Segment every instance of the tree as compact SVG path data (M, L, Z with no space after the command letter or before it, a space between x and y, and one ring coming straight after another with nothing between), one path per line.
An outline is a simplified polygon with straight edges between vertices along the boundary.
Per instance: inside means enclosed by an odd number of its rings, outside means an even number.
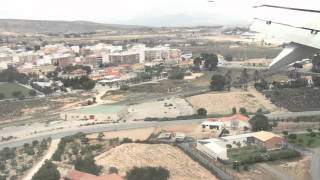
M252 131L256 132L257 131L262 131L262 130L266 131L270 130L269 120L268 119L263 113L257 112L255 116L250 119L249 122L251 126Z
M237 110L236 107L233 107L232 110L232 114L237 114Z
M0 93L0 100L3 100L5 97L4 93Z
M28 94L31 96L36 96L36 94L37 94L35 90L31 90L31 92L30 90Z
M268 82L263 79L261 79L260 82L258 82L254 83L254 86L257 90L261 91L262 90L267 90L268 88Z
M196 57L193 61L193 63L196 68L196 70L200 71L198 70L200 70L200 66L202 63L202 59L200 57Z
M224 59L227 61L232 61L233 60L233 56L229 54L228 54L224 56Z
M50 161L46 160L45 163L32 178L32 180L59 180L60 178L60 174L58 170L56 165Z
M204 59L205 63L204 62L205 67L211 71L217 66L218 62L218 56L216 54L208 53L202 53L201 56Z
M314 131L310 128L307 128L306 131L310 133Z
M240 114L245 115L247 115L248 114L246 108L242 107L239 109Z
M79 171L88 173L96 175L99 175L101 171L102 167L97 165L96 164L93 156L91 155L89 155L83 158L84 159L80 158L76 159L75 164L74 162L75 169Z
M121 91L128 91L130 87L127 85L121 85L120 88Z
M232 90L231 89L232 83L232 73L230 69L226 74L225 77L225 86L228 91Z
M105 137L104 133L100 132L98 135L98 141L101 141L99 142L103 141L104 135Z
M34 140L32 143L33 147L38 146L39 145L39 141L38 140Z
M180 69L172 71L169 73L169 74L168 78L174 80L183 80L185 75L185 71Z
M211 79L210 85L210 89L213 91L223 91L225 87L225 77L221 75L213 75Z
M207 114L207 110L204 108L200 108L197 110L197 114L200 116L206 116Z
M285 136L288 136L289 132L288 134L288 131L284 131L281 133Z
M258 82L260 78L260 74L258 70L255 70L254 73L254 82L257 83Z
M292 141L296 140L297 139L297 135L295 134L289 134L288 138Z
M110 167L109 170L109 174L118 174L118 169L115 167Z
M134 168L130 170L125 174L127 174L126 179L129 180L168 180L170 176L170 172L166 169L162 167L134 167Z
M242 74L241 72L240 82L242 85L244 90L246 91L248 87L248 84L249 74L247 73L247 69L243 69Z

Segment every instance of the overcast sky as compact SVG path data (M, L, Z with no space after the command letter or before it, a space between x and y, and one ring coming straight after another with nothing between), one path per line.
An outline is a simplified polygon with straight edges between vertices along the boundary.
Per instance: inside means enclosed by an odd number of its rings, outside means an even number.
M249 0L218 0L214 3L210 3L206 0L124 0L1 0L0 13L0 18L15 19L55 20L85 20L108 23L118 23L125 22L132 19L138 19L171 15L176 14L184 14L201 17L211 15L222 15L227 18L229 17L243 19L248 19L253 18L251 8L253 4L260 3L267 4L277 2L277 4L281 3L287 5L289 4L296 7L308 4L304 2L314 2L319 5L316 0ZM311 7L319 7L313 4Z

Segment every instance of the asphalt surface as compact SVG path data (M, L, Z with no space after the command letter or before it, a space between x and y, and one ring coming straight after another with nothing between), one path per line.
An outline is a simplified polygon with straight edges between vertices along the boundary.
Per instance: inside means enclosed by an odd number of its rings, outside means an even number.
M30 143L34 140L41 140L50 137L53 139L58 139L63 137L68 136L81 132L88 134L93 133L113 131L144 128L153 127L158 127L172 125L192 123L201 123L207 119L195 119L193 120L178 120L174 121L154 122L149 122L143 121L131 123L109 124L89 126L85 126L74 129L62 129L62 130L38 134L28 137L16 139L6 142L0 142L0 149L3 149L5 147L16 147L21 146L25 143ZM310 116L314 116L319 115L320 117L320 111L309 111L305 112L288 112L276 114L266 114L271 119L278 119L294 117Z
M35 140L40 140L51 137L53 139L59 139L68 136L73 135L80 132L87 134L102 132L106 132L123 130L136 129L154 127L159 127L173 125L185 124L192 123L200 123L206 120L207 119L195 119L193 120L178 120L174 121L154 122L147 122L145 121L130 123L112 124L98 125L81 127L76 129L67 129L59 131L50 132L39 134L35 136L22 138L18 139L14 139L10 141L6 142L1 142L0 145L0 149L2 149L6 147L17 147L21 146L25 143L30 143Z
M320 153L318 152L319 153L314 153L312 157L311 168L310 167L311 172L311 176L313 180L317 180L320 179Z

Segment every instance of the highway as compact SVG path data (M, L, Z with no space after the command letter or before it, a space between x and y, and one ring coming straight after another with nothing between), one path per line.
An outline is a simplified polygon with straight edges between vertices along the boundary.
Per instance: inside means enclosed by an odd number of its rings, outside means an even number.
M177 120L173 121L155 122L150 122L142 121L126 123L108 124L85 126L69 128L58 129L54 131L43 132L15 139L5 142L0 142L0 149L3 149L5 147L17 147L22 145L25 143L30 143L34 140L41 140L45 138L51 137L53 139L58 139L63 137L68 136L81 132L88 134L92 133L105 132L133 129L145 128L154 127L158 127L174 125L193 123L201 123L207 119L195 119L193 120ZM320 111L307 111L305 112L287 112L272 114L267 114L266 116L271 119L281 119L297 117L316 116L320 116ZM33 130L39 130L38 128Z
M110 124L98 125L80 127L75 129L62 129L58 131L47 132L47 133L36 134L32 136L16 139L6 142L1 142L0 145L0 149L2 149L6 147L16 147L21 146L25 143L30 143L35 140L40 140L51 137L53 139L57 139L75 134L79 132L82 132L86 134L102 132L106 132L123 130L136 129L154 127L160 127L174 125L193 123L200 123L206 120L207 119L196 119L192 120L178 120L174 121L154 122L148 122L144 121L129 123Z

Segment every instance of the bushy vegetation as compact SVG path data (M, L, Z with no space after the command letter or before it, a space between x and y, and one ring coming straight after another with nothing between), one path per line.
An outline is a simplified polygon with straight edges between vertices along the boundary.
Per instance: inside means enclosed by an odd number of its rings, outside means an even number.
M199 108L197 111L197 115L202 116L207 116L207 110L204 108Z
M69 73L75 70L80 69L85 70L87 73L88 74L92 73L90 72L92 71L90 66L76 65L74 66L67 66L62 70L66 73Z
M315 148L320 147L320 133L316 133L311 130L306 133L302 134L289 134L288 136L288 140L289 142L297 145L311 148Z
M237 161L242 165L247 164L251 164L259 162L270 161L285 159L295 158L300 156L300 153L294 150L288 149L284 149L267 151L266 149L258 146L244 146L244 147L232 149L228 149L228 156L231 160L236 161Z
M204 64L205 68L206 68L211 71L215 68L217 67L218 63L218 56L216 54L210 53L201 53L201 57L204 61Z
M210 89L213 91L224 91L226 83L225 77L221 75L213 75L211 79L210 85Z
M283 88L285 89L280 89L269 91L264 91L265 95L275 104L280 107L284 107L290 111L296 112L307 111L315 111L320 110L320 89L306 88L297 88L293 89L289 88Z
M65 137L61 139L60 144L59 142L58 147L54 154L53 153L52 160L56 161L60 161L62 160L62 156L65 151L65 146L66 148L67 143L69 143L75 140L75 139L79 139L83 144L87 144L88 140L88 138L86 138L86 135L82 133L77 133L77 134L70 136Z
M89 90L93 89L95 86L96 82L85 76L83 76L79 78L64 79L62 80L65 87L70 87L74 89L78 89Z
M91 155L92 154L88 155L83 158L79 158L74 162L74 166L76 170L83 172L89 173L90 174L99 175L101 171L102 167L97 165L96 164L93 156Z
M25 74L19 73L15 68L9 67L9 68L0 72L0 82L8 82L12 83L14 82L18 82L22 84L27 84L29 80L29 76Z
M170 176L170 172L166 169L162 167L134 167L134 168L128 171L126 177L127 180L168 180Z
M251 126L252 131L260 131L262 130L267 131L271 129L271 124L270 126L269 121L267 117L261 112L257 112L255 116L252 117L249 121L249 122Z
M178 70L174 70L170 72L168 78L172 80L183 80L185 75L185 71L180 69L176 69Z
M39 170L32 178L32 180L60 180L60 174L58 170L56 165L50 161L46 160L45 163Z

